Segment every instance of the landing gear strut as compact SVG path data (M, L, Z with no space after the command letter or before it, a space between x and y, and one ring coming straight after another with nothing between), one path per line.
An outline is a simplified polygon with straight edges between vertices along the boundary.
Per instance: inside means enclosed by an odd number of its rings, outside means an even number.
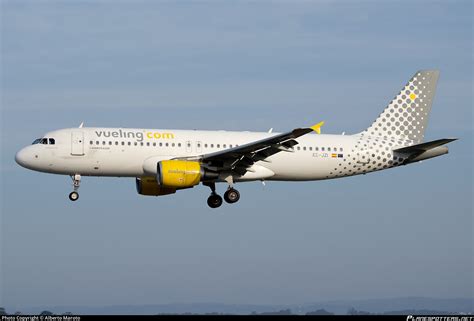
M207 204L212 208L217 208L221 206L223 202L222 197L216 193L215 182L211 182L213 183L206 183L203 185L209 186L211 189L211 194L208 198L207 200Z
M80 186L81 176L80 174L74 174L76 175L71 175L71 178L73 182L73 186L74 190L69 195L69 199L72 201L76 201L79 199L79 195L78 190Z
M211 194L207 200L207 204L212 208L217 208L221 206L223 202L222 197L216 193L216 189L215 182L206 182L202 184L211 188ZM224 194L224 199L227 203L232 204L237 202L240 198L240 194L237 190L233 188L233 180L231 176L230 176L225 179L229 184L228 190Z
M233 188L234 180L233 182L233 177L232 175L228 175L225 179L225 180L229 185L229 186L227 190L224 194L224 198L227 203L232 204L237 202L240 198L240 194L237 190Z

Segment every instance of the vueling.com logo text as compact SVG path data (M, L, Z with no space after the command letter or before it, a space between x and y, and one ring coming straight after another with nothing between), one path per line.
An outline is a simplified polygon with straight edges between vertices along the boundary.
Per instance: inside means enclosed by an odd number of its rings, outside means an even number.
M127 138L135 139L140 142L144 140L145 137L151 139L174 139L175 137L173 133L167 132L143 132L125 131L120 129L115 131L95 131L97 137Z

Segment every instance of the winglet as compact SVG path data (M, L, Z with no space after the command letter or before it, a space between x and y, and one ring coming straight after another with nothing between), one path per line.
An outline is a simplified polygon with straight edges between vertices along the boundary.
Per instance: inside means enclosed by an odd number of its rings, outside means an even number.
M324 124L324 121L322 121L310 127L311 129L319 134L321 134L321 128Z

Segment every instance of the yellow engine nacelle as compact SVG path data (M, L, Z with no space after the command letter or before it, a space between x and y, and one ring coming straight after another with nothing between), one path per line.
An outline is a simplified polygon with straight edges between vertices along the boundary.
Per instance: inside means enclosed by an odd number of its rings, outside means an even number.
M198 184L205 175L205 172L200 163L195 161L167 160L158 162L157 181L160 186L166 188L174 188L176 189L192 187Z
M157 196L172 194L176 192L176 188L170 188L164 187L159 185L157 181L154 177L142 177L140 178L136 178L136 184L137 192L142 195Z

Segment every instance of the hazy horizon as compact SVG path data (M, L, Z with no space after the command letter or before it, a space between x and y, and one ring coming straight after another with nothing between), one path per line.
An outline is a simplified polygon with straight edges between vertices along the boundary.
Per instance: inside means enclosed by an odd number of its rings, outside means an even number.
M20 313L37 314L43 311L50 311L56 314L70 312L74 314L119 314L123 315L138 314L151 314L170 313L175 314L190 313L203 314L207 313L244 314L274 312L290 309L293 314L304 314L318 310L324 310L336 314L348 314L349 309L354 309L358 311L365 311L369 313L383 314L387 313L398 314L417 313L414 311L432 311L424 313L432 314L436 312L445 314L456 313L468 313L474 311L474 298L466 299L442 299L410 297L403 298L352 300L342 300L322 302L311 302L295 304L282 304L264 305L252 303L244 304L224 304L208 302L180 303L136 305L84 306L77 305L63 306L56 306L22 307ZM14 312L7 309L7 312Z

